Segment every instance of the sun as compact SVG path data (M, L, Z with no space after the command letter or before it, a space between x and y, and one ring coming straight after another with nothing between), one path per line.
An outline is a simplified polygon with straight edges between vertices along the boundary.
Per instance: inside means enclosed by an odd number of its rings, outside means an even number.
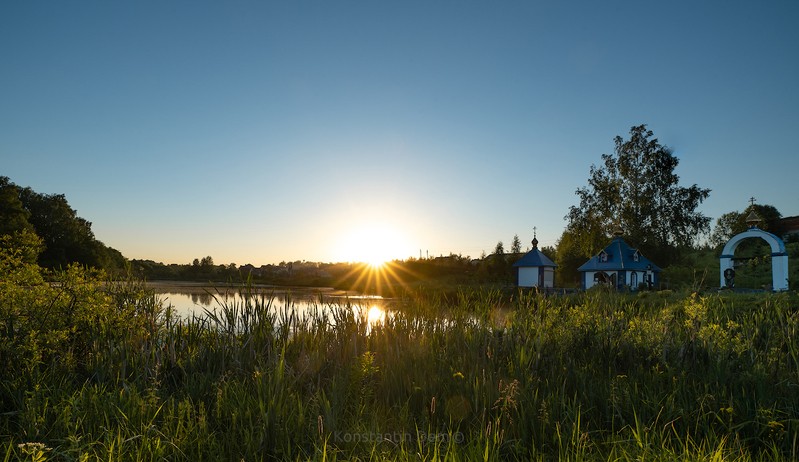
M417 280L420 276L397 261L407 259L414 253L412 246L399 226L392 226L380 221L351 223L344 229L338 240L334 249L334 255L339 263L349 263L349 270L334 284L348 287L352 290L365 294L394 296L407 286L406 280ZM370 317L375 317L380 313L370 310Z
M393 227L382 223L363 223L352 225L342 236L337 244L336 251L339 261L356 262L366 263L373 268L379 268L392 260L407 257L408 247L407 241L403 234Z

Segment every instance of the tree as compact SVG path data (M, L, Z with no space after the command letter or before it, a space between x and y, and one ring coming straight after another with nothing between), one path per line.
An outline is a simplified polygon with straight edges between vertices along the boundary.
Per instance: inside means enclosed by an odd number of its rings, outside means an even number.
M10 234L0 235L0 279L0 286L2 294L0 298L0 315L4 321L9 321L8 310L21 309L29 309L23 302L20 307L20 302L23 298L12 297L3 299L2 295L8 296L14 292L21 291L26 293L23 297L31 296L30 288L43 283L41 268L35 263L42 248L42 241L36 234L28 230L23 230ZM12 328L9 323L8 328Z
M64 195L46 195L38 193L29 188L23 188L14 184L6 177L0 176L0 234L15 234L23 231L33 233L40 238L43 246L38 255L38 263L43 266L53 268L66 266L71 263L79 263L85 265L103 268L111 271L125 269L126 259L116 250L106 246L96 239L91 229L91 223L77 216L77 212L70 207Z
M723 214L716 220L716 224L709 238L709 243L714 247L716 247L724 244L732 237L736 234L737 223L741 217L740 213L736 211Z
M723 214L716 220L716 224L710 236L709 241L713 247L723 245L734 236L745 231L750 226L745 222L750 212L754 212L762 221L757 224L758 228L768 231L779 233L779 222L782 217L781 213L773 206L769 205L752 204L743 212L734 211Z
M511 248L511 252L512 254L516 254L521 253L521 242L519 238L518 234L515 234L512 241Z
M30 213L24 206L20 198L20 188L16 185L10 182L9 178L0 176L0 236L25 230L32 232L35 230L29 221Z
M37 193L30 188L23 188L21 192L21 200L25 207L30 213L29 220L34 227L36 232L43 240L45 247L39 258L39 264L45 267L64 267L73 262L91 266L99 266L94 234L91 230L91 223L82 218L78 217L76 211L70 207L64 195L47 195Z
M577 269L589 258L597 253L605 245L607 245L607 238L591 232L581 232L568 225L558 239L557 248L553 261L558 265L558 269L555 273L558 285L564 287L579 285L579 276Z
M504 246L502 241L499 241L496 245L495 247L494 254L499 256L504 255L505 251L504 250Z
M569 232L586 231L585 237L591 241L602 235L605 241L620 227L626 238L644 253L662 264L668 264L676 248L693 245L699 235L708 232L710 219L695 209L709 196L710 190L693 185L689 187L681 187L675 170L679 162L670 149L660 144L645 124L631 128L628 141L619 136L614 139L615 147L613 155L603 154L601 167L592 165L587 187L578 188L576 193L580 200L579 206L571 206L567 218ZM594 246L594 242L582 243L578 246L583 249Z

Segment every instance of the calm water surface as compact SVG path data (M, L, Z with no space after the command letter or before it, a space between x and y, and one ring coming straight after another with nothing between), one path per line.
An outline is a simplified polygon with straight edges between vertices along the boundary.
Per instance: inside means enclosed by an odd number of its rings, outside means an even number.
M369 296L323 288L316 289L258 288L251 291L245 291L238 288L222 288L198 285L182 284L152 283L148 285L159 295L164 306L171 306L180 317L203 316L207 312L218 311L225 306L243 306L246 297L255 297L258 303L270 306L277 312L294 311L299 316L321 312L330 312L335 308L348 308L360 316L366 316L371 324L380 323L390 311L391 301L378 296Z

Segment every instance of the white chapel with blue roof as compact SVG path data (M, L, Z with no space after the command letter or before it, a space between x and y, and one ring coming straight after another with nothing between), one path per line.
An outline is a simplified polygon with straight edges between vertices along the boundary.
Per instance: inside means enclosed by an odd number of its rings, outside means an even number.
M599 285L609 286L618 290L637 290L642 284L649 288L657 287L661 270L658 266L642 255L639 250L631 247L621 238L622 232L619 230L610 244L584 264L577 269L581 274L581 285L584 290Z
M553 261L541 252L538 248L538 241L534 234L532 242L533 248L513 264L516 277L516 286L530 288L534 287L541 288L554 288L554 271L557 266Z

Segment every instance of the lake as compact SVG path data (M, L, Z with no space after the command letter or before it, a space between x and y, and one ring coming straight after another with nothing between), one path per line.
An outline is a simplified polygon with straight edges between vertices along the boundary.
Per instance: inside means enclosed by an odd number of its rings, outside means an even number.
M147 282L148 288L153 289L165 306L171 306L180 318L189 318L194 315L200 317L205 315L207 311L219 310L225 306L242 306L248 297L255 297L258 302L272 307L276 312L293 311L299 316L326 311L330 315L333 308L343 307L352 309L354 314L367 317L371 325L383 322L390 311L391 299L326 288L283 287L275 286L258 286L248 289L238 286L230 287L184 282L158 282Z

